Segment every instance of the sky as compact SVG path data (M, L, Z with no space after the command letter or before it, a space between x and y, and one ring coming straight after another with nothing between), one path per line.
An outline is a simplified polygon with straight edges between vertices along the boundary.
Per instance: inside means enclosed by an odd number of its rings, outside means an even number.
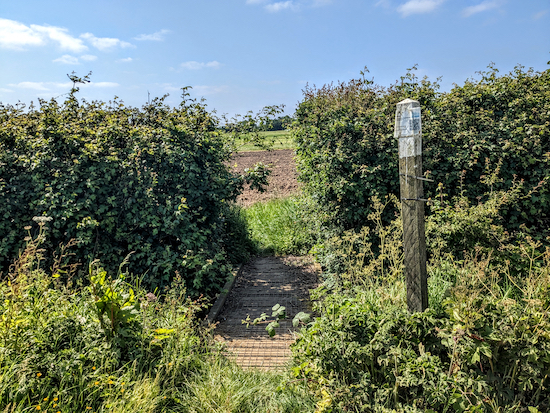
M176 107L181 101L181 87L191 86L191 96L198 99L204 98L209 110L230 117L258 111L266 105L285 105L285 113L291 115L303 97L303 88L358 78L366 66L376 85L388 86L394 83L413 66L417 64L417 76L435 80L441 76L441 91L446 91L470 78L475 78L493 62L502 74L510 72L518 64L540 71L550 69L550 0L153 0L22 0L18 1L0 0L0 103L8 104L37 102L38 98L64 100L72 85L67 75L73 73L83 77L91 71L90 83L80 88L79 96L88 100L101 100L107 102L117 96L128 106L141 107L150 99L169 94L165 102Z

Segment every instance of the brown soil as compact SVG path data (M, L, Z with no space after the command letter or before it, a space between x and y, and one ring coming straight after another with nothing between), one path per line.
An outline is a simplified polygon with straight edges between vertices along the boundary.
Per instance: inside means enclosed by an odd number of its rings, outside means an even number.
M267 165L271 164L271 174L268 179L269 185L266 191L262 193L246 187L244 191L237 200L237 203L242 206L249 206L259 201L266 201L270 199L285 197L300 192L300 187L297 178L296 164L294 158L294 151L291 149L287 150L261 151L240 152L232 159L231 164L234 172L243 173L245 168L253 167L254 164L261 162Z

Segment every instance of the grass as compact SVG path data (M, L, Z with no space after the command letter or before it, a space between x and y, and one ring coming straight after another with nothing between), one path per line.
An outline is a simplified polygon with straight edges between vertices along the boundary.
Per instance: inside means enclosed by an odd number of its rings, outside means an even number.
M255 370L244 370L224 357L216 357L206 362L199 374L190 377L185 386L178 389L177 397L186 408L186 411L201 413L218 412L309 412L314 410L314 404L312 396L307 392L307 388L303 382L294 382L286 373Z
M264 254L274 254L278 255L294 253L307 253L308 247L310 243L310 235L304 221L302 198L292 196L291 197L275 199L264 202L259 202L243 210L243 214L247 220L252 239L256 242L260 251Z
M288 372L245 371L223 355L221 346L215 343L209 330L200 326L195 315L205 307L199 302L188 299L180 279L176 279L171 289L165 292L162 299L124 281L123 274L113 278L97 266L91 266L89 286L69 287L63 280L64 271L52 272L41 268L41 237L27 240L27 245L10 272L0 283L0 412L106 412L251 412L305 412L314 410L314 401L302 381L292 382Z
M280 131L265 131L259 133L264 139L273 143L273 150L288 149L295 149L296 145L291 136L289 131L284 130ZM250 143L248 143L238 148L238 152L253 151L258 151L263 149L257 147ZM242 144L243 140L237 141L237 145Z

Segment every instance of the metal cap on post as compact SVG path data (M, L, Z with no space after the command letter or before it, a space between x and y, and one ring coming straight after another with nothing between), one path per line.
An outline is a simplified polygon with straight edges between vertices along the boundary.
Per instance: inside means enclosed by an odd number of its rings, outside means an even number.
M399 141L399 168L403 227L404 266L407 288L407 301L409 312L423 312L428 306L425 233L424 222L424 210L422 166L422 144L421 111L419 102L411 99L405 99L397 104L394 135Z

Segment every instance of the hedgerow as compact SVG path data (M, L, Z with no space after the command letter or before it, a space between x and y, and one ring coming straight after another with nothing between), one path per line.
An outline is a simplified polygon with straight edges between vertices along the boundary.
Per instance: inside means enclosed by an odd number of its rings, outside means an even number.
M350 230L325 242L319 253L328 272L322 285L313 292L315 319L306 325L293 347L295 365L293 369L297 379L306 381L318 399L318 412L362 411L369 412L541 412L549 410L550 338L550 248L530 237L509 242L498 219L499 197L515 197L513 191L490 194L487 201L471 207L458 197L445 209L443 217L436 214L428 218L427 227L435 245L428 267L429 308L425 312L412 314L407 311L405 280L403 274L402 224L399 216L387 226L383 224L383 210L392 204L373 200L374 212L368 217L372 222L360 231ZM453 245L462 246L463 235L474 233L477 240L489 240L466 250L460 260L453 256ZM490 248L495 235L501 243L500 251ZM474 224L475 228L463 228L461 221Z
M234 215L226 205L238 195L244 177L232 175L224 163L231 155L231 147L217 130L217 119L207 111L204 104L187 99L185 89L181 106L170 108L159 98L139 109L127 107L117 99L109 103L77 101L74 87L65 103L41 100L38 107L0 105L0 270L5 273L22 245L26 226L33 226L33 234L38 230L32 218L37 216L52 218L43 248L51 251L73 239L77 242L72 248L72 262L79 262L85 268L91 260L98 258L107 270L115 271L126 256L131 273L141 278L143 286L151 289L166 286L177 272L186 281L189 294L212 293L222 286L230 269L225 250L236 241L225 232L234 230L228 222ZM230 252L231 258L239 258Z
M472 79L446 93L438 93L439 84L425 79L419 81L411 70L401 78L401 82L386 88L375 85L364 78L319 88L308 87L298 108L292 130L297 143L297 158L300 180L305 184L304 188L317 202L319 209L328 215L327 222L348 229L361 227L372 210L371 199L375 196L382 198L389 194L399 195L397 142L393 136L396 104L406 98L416 99L421 103L423 130L423 168L436 183L423 185L426 197L435 197L439 182L450 196L463 195L471 199L482 197L489 185L495 190L507 190L515 182L524 181L525 195L514 205L503 211L507 229L517 230L522 224L535 230L544 230L550 226L550 194L548 188L550 177L550 70L538 72L517 66L513 72L499 76L497 68L490 66L488 71L482 72L479 80ZM498 180L489 181L488 177L497 169L501 171ZM394 211L388 211L384 221L389 222Z

